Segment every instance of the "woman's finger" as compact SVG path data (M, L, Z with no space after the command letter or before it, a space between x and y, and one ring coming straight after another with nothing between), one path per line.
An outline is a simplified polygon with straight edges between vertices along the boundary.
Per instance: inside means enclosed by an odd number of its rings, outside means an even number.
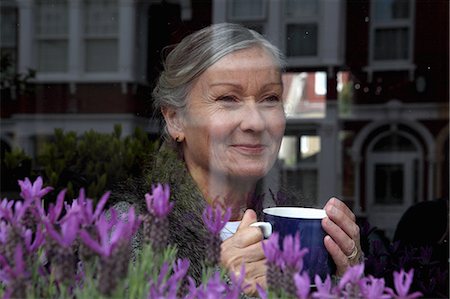
M330 208L331 206L334 207L339 210L343 213L354 222L356 221L356 218L354 214L346 204L340 200L334 197L331 197L327 203L324 208L326 210Z
M360 235L359 226L355 222L353 213L352 212L353 217L349 217L348 213L342 207L340 208L334 205L326 205L325 210L329 219L343 230L348 236L354 240L359 240L359 233Z
M343 253L347 256L351 255L354 248L356 244L354 240L339 226L335 223L328 217L322 220L322 226L325 231L331 238L339 247Z
M342 276L350 265L347 257L340 247L330 236L326 236L324 239L324 243L327 250L331 256L336 266L336 273L338 276Z

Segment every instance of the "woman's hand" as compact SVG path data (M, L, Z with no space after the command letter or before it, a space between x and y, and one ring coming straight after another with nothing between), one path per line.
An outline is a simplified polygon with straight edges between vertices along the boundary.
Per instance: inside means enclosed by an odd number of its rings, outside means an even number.
M347 206L341 201L336 198L331 198L327 203L324 208L328 217L324 218L322 221L322 225L327 235L324 240L325 246L332 257L337 267L337 271L336 275L342 276L349 266L357 264L361 261L362 253L360 245L360 234L359 227L355 221L355 216Z
M266 261L262 246L263 236L261 230L257 227L252 227L249 225L257 221L256 214L253 210L250 209L245 212L240 225L234 235L223 242L221 246L221 265L236 275L240 275L241 267L243 264L245 268L245 276L243 285L249 285L244 290L245 293L249 295L257 295L256 283L257 284L264 288L266 287Z

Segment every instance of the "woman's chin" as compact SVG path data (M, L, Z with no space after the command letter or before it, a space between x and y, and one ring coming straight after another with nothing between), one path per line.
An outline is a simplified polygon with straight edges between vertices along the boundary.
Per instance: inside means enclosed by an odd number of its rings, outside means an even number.
M245 168L240 168L235 170L231 172L231 176L241 179L248 180L257 180L263 177L268 173L268 169L264 168L251 167L247 167Z

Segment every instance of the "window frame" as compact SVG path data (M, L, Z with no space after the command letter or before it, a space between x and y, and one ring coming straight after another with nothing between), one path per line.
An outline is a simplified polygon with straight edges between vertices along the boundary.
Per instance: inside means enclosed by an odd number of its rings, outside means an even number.
M135 81L134 67L134 48L128 45L135 43L134 30L134 25L136 10L136 6L131 2L120 0L112 1L117 7L117 32L114 34L117 41L117 70L112 71L100 72L87 71L85 66L86 54L86 37L91 38L85 34L83 19L84 17L84 0L67 0L68 27L67 32L68 39L67 54L67 70L63 72L46 72L38 71L35 78L30 81L36 83L70 83L73 91L76 83L104 83L117 82L122 84ZM25 21L28 25L21 27L17 34L27 36L21 38L22 42L26 40L30 40L30 47L18 46L24 48L19 53L20 65L20 69L29 68L37 69L38 62L37 51L37 33L34 29L38 2L34 0L26 5L18 6L19 14L22 14L21 19ZM111 39L109 34L108 36L103 38Z
M317 0L317 14L313 16L304 16L298 17L294 16L288 17L286 14L287 9L286 6L286 1L281 1L281 29L282 35L281 46L284 52L287 53L287 29L289 25L316 25L317 30L317 34L316 38L317 42L316 47L316 51L317 51L315 55L295 56L289 56L288 57L286 53L286 59L289 65L299 65L312 66L318 64L320 60L321 54L321 41L322 27L321 22L323 15L323 5L321 0Z
M415 66L413 62L414 56L414 34L415 30L414 26L415 14L415 1L411 0L407 0L409 3L409 19L389 20L376 20L375 15L375 1L371 1L370 6L369 38L368 61L368 65L365 69L369 74L369 80L371 80L373 71L405 70L410 72L410 77L412 77L412 73L415 69ZM408 38L407 47L408 57L405 59L384 59L386 60L375 59L375 34L378 29L402 29L404 28L408 30Z

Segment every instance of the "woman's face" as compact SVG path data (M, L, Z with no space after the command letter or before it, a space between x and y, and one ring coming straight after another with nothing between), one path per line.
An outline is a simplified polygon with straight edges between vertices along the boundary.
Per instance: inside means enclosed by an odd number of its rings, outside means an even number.
M247 49L239 50L224 57L206 70L195 82L188 96L186 110L182 116L182 132L185 137L183 147L184 158L190 171L196 171L207 177L216 174L232 178L253 179L258 179L267 174L276 159L285 129L285 117L282 100L282 89L281 74L272 57L262 49L258 47Z

